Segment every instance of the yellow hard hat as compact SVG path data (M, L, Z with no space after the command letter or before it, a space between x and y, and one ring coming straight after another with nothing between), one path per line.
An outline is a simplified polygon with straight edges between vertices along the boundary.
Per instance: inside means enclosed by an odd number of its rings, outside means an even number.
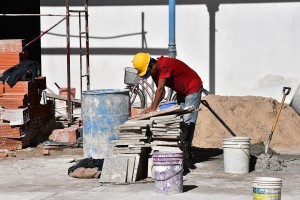
M132 63L133 61L133 64L134 68L138 70L138 76L144 76L146 74L150 60L150 54L148 53L141 52L137 53L134 57Z

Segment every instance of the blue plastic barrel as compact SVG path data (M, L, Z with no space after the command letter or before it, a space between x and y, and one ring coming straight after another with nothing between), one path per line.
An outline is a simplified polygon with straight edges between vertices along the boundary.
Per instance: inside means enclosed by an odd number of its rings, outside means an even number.
M129 92L128 90L108 89L102 90L91 90L82 92L82 110L83 132L83 145L84 157L87 158L91 157L95 159L102 159L109 156L111 150L111 141L118 139L116 131L116 127L120 125L125 123L130 115L130 105Z

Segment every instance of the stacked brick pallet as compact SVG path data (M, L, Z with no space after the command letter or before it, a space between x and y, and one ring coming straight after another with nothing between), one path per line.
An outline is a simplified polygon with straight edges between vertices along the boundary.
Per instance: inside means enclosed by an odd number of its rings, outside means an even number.
M30 145L36 145L43 139L48 137L52 130L55 122L54 115L54 103L49 101L46 105L40 105L41 96L41 92L46 89L46 77L37 77L34 82L30 81L19 81L11 88L5 81L4 83L0 82L0 106L4 109L4 113L9 110L14 109L27 109L29 113L29 121L23 124L17 125L12 125L9 121L3 120L0 123L0 149L10 149L8 150L21 149ZM4 71L17 64L27 59L27 54L22 52L24 41L22 40L0 40L0 76L2 76L1 71Z

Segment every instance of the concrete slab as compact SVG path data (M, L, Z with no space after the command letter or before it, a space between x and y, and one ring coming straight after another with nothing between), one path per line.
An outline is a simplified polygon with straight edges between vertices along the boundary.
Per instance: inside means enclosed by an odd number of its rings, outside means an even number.
M18 154L16 157L10 157L0 160L0 200L14 200L18 199L27 200L55 200L66 199L79 200L90 199L113 200L130 200L134 199L153 200L164 200L168 199L177 200L199 200L222 200L226 199L235 200L246 200L253 199L252 192L252 180L257 177L264 176L282 178L283 182L282 191L282 199L293 200L298 200L300 196L300 192L299 188L300 182L300 156L295 156L293 159L285 158L292 161L287 162L287 171L271 172L264 173L252 171L250 173L242 175L234 175L224 173L222 159L222 154L217 154L210 149L199 150L200 153L194 154L194 158L196 163L197 168L184 177L187 179L183 182L183 194L166 195L158 194L155 189L154 183L139 183L124 185L103 185L99 184L99 179L80 179L72 178L67 175L67 169L73 165L70 161L84 156L80 154L67 153L66 150L57 152L65 155L56 155L56 151L51 151L50 156L44 157L40 151L40 155L28 156L22 156ZM32 150L28 153L32 154Z
M105 158L99 182L102 183L124 183L126 182L127 174L128 161L128 157L107 157L109 158Z

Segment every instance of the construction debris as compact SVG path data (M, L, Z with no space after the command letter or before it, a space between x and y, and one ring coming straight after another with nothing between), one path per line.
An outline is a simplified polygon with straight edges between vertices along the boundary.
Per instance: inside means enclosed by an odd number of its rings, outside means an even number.
M46 77L30 77L30 80L22 81L17 81L14 86L10 87L5 81L0 83L0 106L2 107L0 123L0 149L21 149L30 145L36 145L44 139L48 137L49 133L53 127L55 122L54 115L54 108L55 106L53 101L47 101L47 105L41 105L40 103L42 91L46 89ZM0 77L2 76L3 72L24 61L27 61L28 55L23 49L24 41L20 39L16 40L0 40Z

